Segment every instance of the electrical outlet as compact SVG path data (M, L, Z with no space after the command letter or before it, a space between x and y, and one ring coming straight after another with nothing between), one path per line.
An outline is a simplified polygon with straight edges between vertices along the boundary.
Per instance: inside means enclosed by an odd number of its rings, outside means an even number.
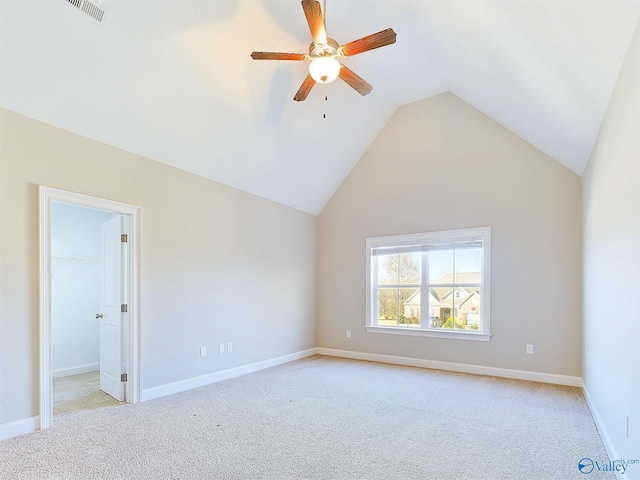
M225 353L225 345L221 343L220 345L219 343L219 350L218 348L219 354L221 354Z
M200 357L206 357L207 353L207 351L206 347L201 347L200 350Z
M233 348L233 347L232 343L227 343L227 352L232 352Z
M351 331L349 330L346 331L346 336L347 338L351 338Z
M533 344L527 344L526 347L526 353L529 354L533 354L534 352L533 348Z

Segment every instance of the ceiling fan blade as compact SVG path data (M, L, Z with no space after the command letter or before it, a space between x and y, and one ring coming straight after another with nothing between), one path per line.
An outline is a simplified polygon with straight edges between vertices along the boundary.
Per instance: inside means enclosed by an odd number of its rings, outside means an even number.
M315 0L302 0L301 2L309 27L313 41L319 44L327 44L327 38L323 18L321 7L319 2Z
M353 41L341 46L340 48L344 56L351 56L371 50L392 44L396 42L396 34L392 28L387 29Z
M339 77L358 92L359 94L363 96L368 94L372 91L373 87L363 79L356 74L351 70L344 65L341 66Z
M306 54L292 53L268 52L259 52L253 51L251 57L255 60L306 60Z
M304 101L308 95L315 83L313 79L310 74L308 74L293 99L296 101Z

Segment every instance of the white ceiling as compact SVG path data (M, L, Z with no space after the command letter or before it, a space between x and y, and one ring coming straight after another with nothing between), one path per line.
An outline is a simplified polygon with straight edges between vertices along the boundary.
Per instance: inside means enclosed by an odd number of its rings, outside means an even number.
M327 0L327 33L341 44L392 26L398 35L396 44L345 59L344 63L374 86L373 93L363 98L340 80L327 87L328 102L324 103L324 87L316 85L304 103L291 100L306 74L306 62L253 61L249 55L253 50L307 53L310 36L299 0L232 0L184 1L95 0L107 9L106 22L102 26L61 0L0 0L0 105L7 109L317 215L398 106L450 91L580 175L584 170L640 12L639 0Z

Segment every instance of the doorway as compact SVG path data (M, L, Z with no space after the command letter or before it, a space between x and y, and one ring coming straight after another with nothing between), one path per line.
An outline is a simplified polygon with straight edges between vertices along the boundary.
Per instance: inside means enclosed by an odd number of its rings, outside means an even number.
M126 216L112 211L106 211L53 201L52 208L51 237L51 313L52 331L53 415L120 404L123 399L117 387L114 393L108 387L104 388L99 384L109 362L120 359L120 347L116 345L112 352L102 346L105 317L103 306L108 295L112 304L122 296L111 291L106 294L105 288L109 282L118 289L119 285L114 281L120 279L121 275L112 275L114 260L121 264L122 258L104 258L117 256L122 257L122 248L105 248L104 242L110 240L110 230L123 231L122 224ZM116 332L126 344L126 330ZM119 317L118 313L109 311L106 318ZM116 371L121 369L121 361L113 366ZM117 312L121 309L118 303Z
M73 397L79 395L84 409L120 402L136 403L140 400L139 269L140 207L40 186L40 429L51 426L55 403L57 414L73 408Z

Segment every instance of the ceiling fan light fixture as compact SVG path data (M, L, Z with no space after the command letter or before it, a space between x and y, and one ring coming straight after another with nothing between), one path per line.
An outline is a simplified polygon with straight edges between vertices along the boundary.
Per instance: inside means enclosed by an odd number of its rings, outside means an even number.
M323 13L326 9L321 8L319 0L300 0L310 30L312 41L309 46L309 54L276 52L265 52L255 51L251 53L251 58L255 60L289 60L306 61L310 60L309 71L292 100L304 102L315 83L328 84L339 78L363 96L369 94L373 87L345 65L341 64L338 60L344 57L349 57L392 44L396 42L396 34L391 27L378 32L341 45L334 39L326 35L326 17Z
M330 83L337 79L339 75L341 66L339 62L334 57L328 56L319 57L312 60L309 65L309 73L316 82L325 84Z

